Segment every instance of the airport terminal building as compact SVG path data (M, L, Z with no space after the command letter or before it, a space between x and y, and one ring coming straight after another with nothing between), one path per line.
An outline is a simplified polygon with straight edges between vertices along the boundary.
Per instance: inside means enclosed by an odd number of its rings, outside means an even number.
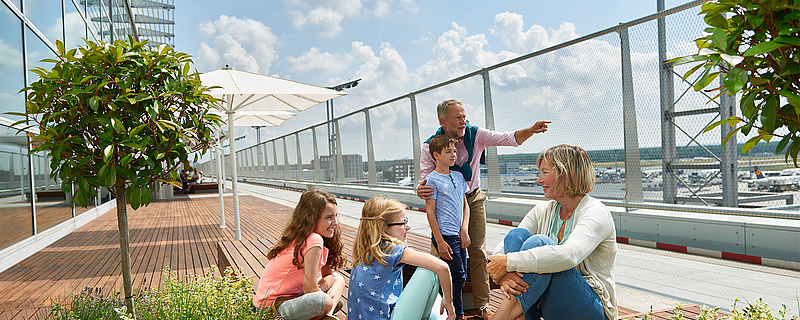
M48 154L39 153L28 156L28 137L12 124L22 118L6 112L25 113L25 95L19 91L37 78L37 74L27 71L37 67L50 68L52 64L39 62L43 59L56 57L56 41L64 42L67 49L83 45L83 39L108 42L124 37L128 34L137 34L140 40L148 39L153 46L161 44L174 45L174 0L69 0L47 1L3 0L0 6L0 272L25 256L40 249L100 214L108 211L111 197L106 190L100 190L88 208L72 207L69 194L61 191L60 182L50 178Z

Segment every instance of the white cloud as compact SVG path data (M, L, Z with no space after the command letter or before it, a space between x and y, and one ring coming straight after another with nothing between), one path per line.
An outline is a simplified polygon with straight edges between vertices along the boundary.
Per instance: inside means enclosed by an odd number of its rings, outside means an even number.
M574 23L562 22L558 30L549 29L549 32L543 27L539 25L533 25L528 30L524 30L524 23L522 15L506 11L495 16L495 22L494 27L491 31L493 35L498 36L504 44L519 54L525 54L576 38L575 27Z
M308 22L317 26L317 34L322 37L333 37L339 34L342 30L341 23L344 17L341 13L327 8L315 8L308 13L307 18Z
M319 48L313 47L298 57L289 57L285 60L291 64L289 70L292 72L302 72L321 73L334 74L344 72L349 66L349 57L345 55L333 54L326 52L320 52Z
M288 11L287 17L296 28L301 28L307 24L312 24L316 26L317 34L322 37L333 37L339 35L343 30L341 24L344 19L356 17L363 15L373 15L379 18L383 18L391 14L406 11L415 13L419 10L413 0L381 0L377 1L372 9L367 8L365 4L373 0L343 0L335 1L313 0L285 0L284 3Z
M268 73L272 64L278 57L275 47L279 40L269 27L259 21L245 18L231 17L222 14L218 19L212 22L201 22L198 27L201 34L206 41L201 42L195 62L200 70L212 70L228 65L240 69L253 72Z
M4 57L0 59L0 66L12 68L21 68L22 64L22 55L21 51L17 48L7 43L6 43L4 39L0 38L0 57Z
M374 7L373 12L374 16L382 18L385 17L390 13L390 9L389 7L390 3L386 1L377 1Z

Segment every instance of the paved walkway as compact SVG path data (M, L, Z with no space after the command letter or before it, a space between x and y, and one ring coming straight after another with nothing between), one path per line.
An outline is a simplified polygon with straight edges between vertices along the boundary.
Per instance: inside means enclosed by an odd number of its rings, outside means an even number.
M618 305L638 311L657 310L672 307L677 303L705 305L718 307L722 310L730 310L735 298L745 303L761 298L775 309L785 303L791 310L790 314L797 314L800 307L800 272L746 263L623 244L619 244L619 251L617 257L616 276ZM247 193L293 207L298 200L301 193L243 183L237 185L241 192ZM362 202L339 199L340 223L357 226ZM426 236L431 235L424 212L409 211L409 223L412 227L411 232ZM487 250L492 250L512 227L490 223L487 227Z

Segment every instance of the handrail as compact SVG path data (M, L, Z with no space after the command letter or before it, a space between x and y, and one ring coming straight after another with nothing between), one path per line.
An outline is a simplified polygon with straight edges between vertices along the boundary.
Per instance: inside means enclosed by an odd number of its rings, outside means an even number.
M617 26L611 27L568 41L502 62L496 64L431 86L369 106L362 108L324 122L309 126L275 138L262 142L262 144L270 142L308 130L312 128L327 124L377 107L385 105L416 95L423 93L490 71L515 63L548 53L563 48L607 34L644 23L678 12L700 5L711 0L698 0L681 5L659 12L625 23L621 23Z

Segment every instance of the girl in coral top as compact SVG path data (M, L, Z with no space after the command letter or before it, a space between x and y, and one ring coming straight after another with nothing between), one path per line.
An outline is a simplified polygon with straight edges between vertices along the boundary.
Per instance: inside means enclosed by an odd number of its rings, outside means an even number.
M297 204L289 222L277 244L270 250L267 256L270 260L261 276L253 303L257 308L268 308L288 320L335 319L328 314L338 305L345 285L344 278L335 271L344 265L346 256L342 251L343 244L340 238L341 231L338 225L336 200L331 194L317 189L313 189L304 193Z

